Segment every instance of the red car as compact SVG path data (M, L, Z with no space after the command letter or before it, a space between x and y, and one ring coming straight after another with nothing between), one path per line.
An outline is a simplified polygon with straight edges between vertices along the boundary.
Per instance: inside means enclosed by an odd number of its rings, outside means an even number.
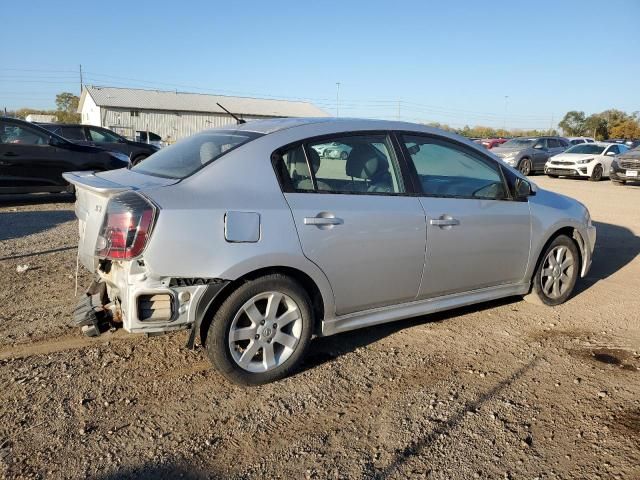
M491 149L506 142L507 140L508 139L500 138L496 138L492 139L483 139L477 143L482 144L485 148L490 149Z

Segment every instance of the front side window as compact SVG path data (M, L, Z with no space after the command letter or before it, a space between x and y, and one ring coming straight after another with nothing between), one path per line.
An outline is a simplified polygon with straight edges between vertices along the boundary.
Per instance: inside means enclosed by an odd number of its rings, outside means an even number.
M505 187L498 165L481 158L476 154L461 147L450 143L419 136L403 135L403 142L409 154L417 174L424 194L432 196L493 199L499 200L507 198Z
M0 122L0 143L8 144L29 145L48 145L48 136L36 130L20 125L8 123Z
M604 150L603 146L593 144L583 143L570 148L564 153L577 154L591 154L598 155L602 154Z
M111 132L105 130L101 130L89 128L89 136L92 141L98 143L116 143L119 141L119 137L115 134Z
M186 138L160 150L131 168L141 173L164 177L181 179L191 175L206 165L218 159L233 149L261 136L259 133L242 131L216 131L212 130L202 132Z
M404 192L397 162L392 152L393 150L386 135L370 134L372 135L353 135L309 142L292 148L280 154L278 171L280 175L287 175L286 181L293 191L313 191L331 193L374 194L391 194Z
M609 148L606 153L612 152L615 154L619 154L620 152L618 145L614 145L610 147Z
M549 148L556 148L560 147L560 144L558 140L556 139L547 139L547 143Z

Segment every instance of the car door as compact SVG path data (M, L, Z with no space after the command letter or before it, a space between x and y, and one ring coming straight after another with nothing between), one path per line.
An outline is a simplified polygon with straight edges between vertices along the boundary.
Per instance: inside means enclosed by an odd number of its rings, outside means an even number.
M337 316L376 307L401 303L416 298L423 270L425 246L425 215L418 198L406 195L399 165L389 138L384 132L369 134L325 137L296 144L279 151L277 160L285 197L291 209L304 254L325 273L333 289ZM329 148L340 153L322 155Z
M423 278L418 297L427 298L505 284L517 283L523 280L529 257L531 221L528 201L514 201L502 173L502 167L492 159L467 146L440 137L409 134L401 134L400 140L413 171L426 217L427 248Z
M66 184L60 175L64 170L61 165L66 165L62 153L57 147L49 144L49 135L41 130L20 122L13 122L9 120L0 120L0 188L6 192L17 190L23 192L53 189Z

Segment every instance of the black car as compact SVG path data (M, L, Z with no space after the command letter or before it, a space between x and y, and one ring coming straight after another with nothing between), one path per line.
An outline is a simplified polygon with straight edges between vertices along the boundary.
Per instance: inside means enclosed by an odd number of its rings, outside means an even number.
M82 170L108 170L128 167L130 163L128 156L119 152L108 151L101 148L73 143L37 125L13 118L0 117L0 193L62 192L70 189L67 183L62 177L62 172Z
M57 124L39 123L40 126L75 143L93 146L97 146L108 150L120 152L128 156L134 165L159 150L155 145L139 142L131 141L120 135L108 129L91 125L71 124Z
M610 180L617 185L622 185L627 182L640 182L640 146L618 156L613 159L610 170Z

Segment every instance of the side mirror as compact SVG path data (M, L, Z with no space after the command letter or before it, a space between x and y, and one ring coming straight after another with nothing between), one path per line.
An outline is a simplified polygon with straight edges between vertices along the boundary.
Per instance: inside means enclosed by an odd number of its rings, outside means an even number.
M518 178L516 182L516 190L515 194L517 199L525 199L530 196L535 195L535 190L529 182L523 179Z
M47 143L48 145L52 146L56 146L60 145L60 143L57 138L53 137L54 136L49 136Z
M606 154L606 156L615 156L616 154L616 153L612 151L608 151Z
M545 149L542 144L537 144L532 148L540 150L545 150Z

